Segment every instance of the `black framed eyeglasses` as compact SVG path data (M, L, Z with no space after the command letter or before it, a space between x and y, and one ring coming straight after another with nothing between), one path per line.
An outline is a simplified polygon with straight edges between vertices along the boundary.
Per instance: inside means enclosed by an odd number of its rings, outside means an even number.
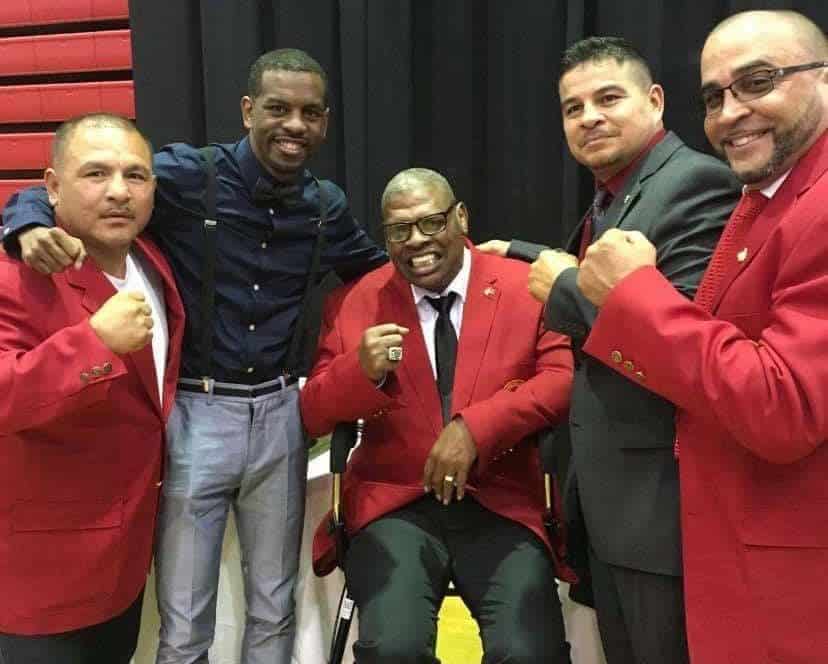
M704 112L707 117L715 116L723 109L725 91L730 90L735 99L742 102L757 99L768 94L774 90L774 80L796 73L819 68L828 67L828 62L822 61L774 69L760 69L735 79L730 85L723 87L712 87L701 90L701 99Z
M445 211L437 212L423 217L412 222L406 222L387 224L383 225L383 231L387 241L393 243L402 243L408 241L411 236L413 227L416 226L421 234L425 236L433 236L443 231L447 226L449 216L451 212L461 201L454 201Z

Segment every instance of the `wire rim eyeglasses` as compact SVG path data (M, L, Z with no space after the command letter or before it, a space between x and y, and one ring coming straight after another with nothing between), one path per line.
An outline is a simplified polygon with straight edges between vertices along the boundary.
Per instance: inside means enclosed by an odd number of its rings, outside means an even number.
M824 67L828 67L828 60L809 63L774 69L760 69L749 73L734 80L730 85L722 87L711 86L703 88L701 92L701 99L702 107L706 117L716 116L724 107L725 91L729 90L735 99L741 102L751 101L763 97L774 90L774 81L792 74Z

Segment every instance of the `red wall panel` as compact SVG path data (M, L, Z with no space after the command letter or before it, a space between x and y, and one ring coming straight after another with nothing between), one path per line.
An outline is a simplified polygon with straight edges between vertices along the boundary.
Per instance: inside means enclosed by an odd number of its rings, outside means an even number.
M45 168L50 162L50 152L54 133L10 133L8 134L0 134L0 170L32 170Z
M53 122L58 122L83 113L105 111L118 113L131 118L135 118L134 85L131 81L122 81L55 84L8 86L0 87L0 123Z
M128 0L3 0L0 4L0 27L7 27L50 24L57 23L116 19L128 19Z
M10 75L118 70L128 70L132 68L130 36L130 30L109 30L104 31L54 35L41 35L0 39L0 75Z

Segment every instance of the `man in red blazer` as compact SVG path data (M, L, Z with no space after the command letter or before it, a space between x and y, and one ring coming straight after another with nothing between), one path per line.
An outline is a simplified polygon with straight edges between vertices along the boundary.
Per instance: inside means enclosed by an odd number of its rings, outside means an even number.
M542 308L526 291L527 264L478 252L467 242L468 212L441 175L426 169L410 169L392 178L382 198L383 226L391 262L331 296L326 306L319 355L300 398L304 424L313 436L328 432L339 422L366 419L364 441L353 455L345 475L343 501L346 524L352 538L345 569L348 587L360 611L359 639L353 648L357 662L435 662L436 615L451 580L480 624L486 663L504 661L569 663L554 575L572 579L560 562L562 552L544 531L542 475L532 433L560 422L566 413L572 373L571 355L566 337L542 330ZM324 560L332 544L323 523L315 539L316 571L329 572Z
M798 13L777 10L739 13L717 26L706 41L700 61L706 135L744 184L744 194L723 234L693 303L681 297L655 268L655 250L641 234L610 231L588 250L579 274L579 288L601 310L583 350L623 374L625 361L635 364L640 383L678 405L676 447L680 476L687 629L691 661L700 664L822 664L828 660L828 595L821 580L828 568L828 434L828 78L828 48L823 30Z
M65 122L56 132L52 166L44 176L60 227L83 242L89 254L83 263L63 273L46 276L4 255L0 256L0 432L0 660L5 664L127 664L134 652L140 619L141 599L149 568L162 469L165 421L173 404L184 316L168 264L150 242L139 236L151 215L154 187L151 146L127 118L97 113Z

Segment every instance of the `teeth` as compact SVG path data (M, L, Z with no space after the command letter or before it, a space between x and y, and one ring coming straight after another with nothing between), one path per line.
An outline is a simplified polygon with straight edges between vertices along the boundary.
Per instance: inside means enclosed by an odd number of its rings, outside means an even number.
M435 263L437 258L434 253L424 255L412 257L410 261L413 267L417 268L429 266Z
M735 147L740 147L745 145L759 137L762 133L754 133L752 134L746 135L731 139L730 143Z

